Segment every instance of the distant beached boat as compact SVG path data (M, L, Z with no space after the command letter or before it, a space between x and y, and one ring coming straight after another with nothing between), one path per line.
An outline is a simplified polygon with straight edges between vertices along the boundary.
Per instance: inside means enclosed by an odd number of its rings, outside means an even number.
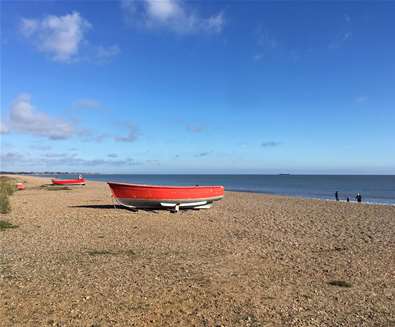
M142 208L151 209L158 208L169 209L177 211L181 208L192 208L197 209L210 208L213 202L222 199L224 195L224 186L160 186L152 185L130 184L109 182L108 184L112 192L115 203L129 208L136 209Z
M55 185L85 185L85 178L80 177L77 179L52 179L52 184Z
M17 190L25 190L25 187L24 183L18 182L20 183L16 183L16 186Z

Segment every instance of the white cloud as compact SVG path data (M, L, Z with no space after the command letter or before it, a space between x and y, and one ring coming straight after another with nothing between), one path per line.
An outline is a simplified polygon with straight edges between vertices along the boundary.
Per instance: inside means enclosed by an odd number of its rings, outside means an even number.
M34 47L40 51L47 54L55 61L68 63L77 61L84 60L102 63L107 62L120 53L120 48L116 44L108 46L99 45L99 46L90 44L86 37L87 32L92 29L92 25L76 11L62 16L48 15L42 19L22 18L20 24L20 31L26 38L30 40Z
M36 108L31 101L31 94L22 93L15 98L9 110L9 114L6 118L7 126L0 121L0 131L2 134L11 131L25 134L29 134L33 136L44 137L50 140L58 140L67 139L73 137L77 138L83 142L93 142L100 143L113 136L105 133L98 133L91 129L82 127L76 122L72 123L61 118L52 116ZM103 108L100 102L93 99L81 99L72 104L76 108L84 108L101 110ZM117 138L119 141L130 142L134 141L138 137L137 129L129 124L129 133L124 137ZM41 144L34 149L46 149Z
M175 18L179 18L185 15L184 11L181 7L179 2L175 0L159 0L161 1L153 0L146 0L148 15L153 19L164 21L169 20Z
M35 47L41 51L50 55L56 61L66 62L76 57L79 51L81 45L84 40L86 31L91 28L91 24L86 20L77 12L73 12L73 13L62 16L49 15L42 19L29 19L23 18L21 21L21 30L24 36L30 39Z
M207 17L202 17L194 11L181 0L141 0L122 0L121 6L129 20L133 22L140 21L147 27L165 27L177 33L182 34L202 32L215 33L221 33L225 23L223 12Z
M28 94L21 94L16 97L11 106L9 123L11 129L22 133L26 133L38 136L46 137L53 140L70 138L74 131L73 127L68 123L61 119L51 117L46 113L38 110L31 104L31 96Z

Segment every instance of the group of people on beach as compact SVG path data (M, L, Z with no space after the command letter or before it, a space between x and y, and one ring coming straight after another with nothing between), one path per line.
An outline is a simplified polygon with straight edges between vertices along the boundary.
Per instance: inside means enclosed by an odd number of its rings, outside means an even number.
M360 193L356 193L358 194L355 196L356 201L359 203L363 202L362 201L362 195ZM335 193L335 197L336 201L339 201L339 193L337 190ZM350 199L348 195L346 198L347 203L348 202L350 202Z

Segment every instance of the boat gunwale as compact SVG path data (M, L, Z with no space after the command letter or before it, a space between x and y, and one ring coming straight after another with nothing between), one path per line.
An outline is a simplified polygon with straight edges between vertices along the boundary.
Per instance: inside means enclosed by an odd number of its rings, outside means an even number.
M84 185L86 184L86 180L85 178L79 179L53 179L55 178L51 179L52 185Z
M72 181L86 181L86 179L85 178L79 179L60 179L52 178L51 181L59 181L63 182Z

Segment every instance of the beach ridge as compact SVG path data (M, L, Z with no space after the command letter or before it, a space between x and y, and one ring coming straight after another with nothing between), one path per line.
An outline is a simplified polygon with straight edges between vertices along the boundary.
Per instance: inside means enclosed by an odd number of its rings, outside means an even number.
M86 185L64 190L50 191L39 186L50 183L50 179L30 176L12 176L25 181L26 189L11 196L11 213L1 215L1 219L18 227L0 232L0 326L20 325L29 326L47 325L64 326L172 326L176 325L215 326L255 326L390 325L395 319L393 304L395 284L393 253L395 249L395 207L315 200L239 192L226 192L224 199L207 210L187 210L176 213L160 210L135 212L114 208L110 190L105 182L88 181Z

